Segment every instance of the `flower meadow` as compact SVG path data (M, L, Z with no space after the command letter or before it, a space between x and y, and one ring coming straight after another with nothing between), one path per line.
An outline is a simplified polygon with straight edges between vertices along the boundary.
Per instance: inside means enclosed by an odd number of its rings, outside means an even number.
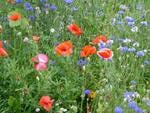
M150 8L150 0L0 0L0 113L150 113Z

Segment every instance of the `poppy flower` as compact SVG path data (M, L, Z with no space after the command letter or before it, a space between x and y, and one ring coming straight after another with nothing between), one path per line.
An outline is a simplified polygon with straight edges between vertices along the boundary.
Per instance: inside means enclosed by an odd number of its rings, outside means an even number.
M36 56L32 58L32 62L36 63L34 65L34 69L38 71L40 71L47 70L48 56L44 54L40 54L36 55Z
M46 111L50 111L50 109L51 109L53 104L53 100L48 96L45 96L41 97L41 98L39 102L40 106L42 106Z
M34 69L38 71L42 71L47 70L47 64L43 63L36 63L38 64L34 64Z
M40 38L39 36L32 36L33 42L34 40L37 44L39 42Z
M113 57L113 53L112 50L111 50L107 48L104 48L102 49L98 51L97 50L97 55L102 58L106 60L108 60L112 58Z
M81 35L83 32L81 28L76 24L74 23L75 24L71 24L67 26L68 30L73 34L77 36Z
M91 41L95 44L97 44L103 42L101 43L106 43L108 39L107 38L107 37L103 35L99 35L101 36L98 36L94 39Z
M21 18L21 14L17 12L14 12L8 16L9 21L11 21L15 22L20 20Z
M72 51L73 47L73 46L71 42L70 41L67 41L63 42L59 44L55 47L55 51L58 55L65 56L70 56L68 55L72 54L73 50Z
M4 57L8 56L8 54L4 48L3 47L3 43L4 42L0 41L0 57Z
M32 61L36 63L48 63L48 56L44 54L40 54L36 55L36 56L32 58Z
M83 47L81 53L80 51L80 56L83 57L87 57L91 55L96 53L96 48L95 47L90 45L87 45Z

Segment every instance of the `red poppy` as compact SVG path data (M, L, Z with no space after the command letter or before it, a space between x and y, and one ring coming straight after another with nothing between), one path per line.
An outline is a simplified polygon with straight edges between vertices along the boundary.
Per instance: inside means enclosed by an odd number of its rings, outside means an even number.
M77 36L81 35L83 32L81 28L76 24L74 23L75 24L71 24L67 26L68 30L73 34Z
M97 50L97 55L102 58L106 60L108 60L112 58L113 57L113 53L112 50L111 50L107 48L104 48L102 49L98 51Z
M99 35L101 36L98 36L94 39L91 41L95 44L102 43L100 42L106 43L108 39L107 38L107 37L103 35Z
M51 109L53 104L53 100L48 96L45 96L41 97L41 98L39 102L40 106L42 106L46 111L50 111L50 109Z
M83 57L87 57L91 55L96 53L96 48L95 47L90 45L87 45L83 47L81 53L80 51L80 56Z
M70 41L66 41L62 43L61 43L57 46L55 47L55 51L58 55L65 56L70 56L68 55L72 54L73 50L72 51L73 47L73 46L71 42Z
M4 48L3 47L3 43L4 42L0 41L0 57L4 57L8 56L8 54Z
M17 12L13 12L12 14L8 16L8 19L11 21L15 21L15 22L20 20L21 18L21 14Z

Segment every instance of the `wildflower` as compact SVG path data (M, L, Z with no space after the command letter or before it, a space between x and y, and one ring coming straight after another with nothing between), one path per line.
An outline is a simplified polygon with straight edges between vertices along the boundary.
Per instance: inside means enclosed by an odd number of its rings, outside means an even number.
M128 103L128 107L132 109L137 113L143 113L143 110L136 104L137 103L133 101Z
M19 21L20 21L21 17L21 14L17 12L12 12L8 17L9 21L16 21L14 22Z
M120 51L123 53L127 52L128 51L128 47L124 46L126 47L119 47Z
M53 29L52 27L50 30L51 33L54 33L55 31L54 27Z
M31 6L30 2L26 2L25 1L24 6L26 9L26 10L31 11L33 11L33 7Z
M35 20L35 16L31 15L28 16L30 17L28 17L30 21L34 21Z
M81 53L80 51L80 56L83 57L89 57L91 55L96 53L96 48L95 47L90 45L87 45L83 47Z
M48 56L44 54L40 54L36 55L36 56L32 58L32 62L36 63L34 65L35 70L39 71L46 70L47 70Z
M39 113L37 112L40 112L40 108L36 108L35 111L35 112Z
M15 0L16 3L22 3L22 0Z
M53 10L57 10L57 7L54 5L53 4L50 8Z
M74 1L72 0L64 0L65 3L70 4Z
M142 21L141 24L143 26L147 26L148 24L148 22L146 21Z
M122 4L121 4L119 8L123 10L128 10L128 7L126 5Z
M46 111L50 111L50 109L51 109L53 104L53 100L48 96L45 96L41 97L41 98L39 102L40 106L44 108Z
M139 27L135 26L131 28L131 31L134 32L138 32L138 28Z
M138 42L134 42L136 43L133 43L134 48L135 47L139 47L139 43Z
M127 20L125 21L130 22L134 22L135 21L134 18L128 16L124 18Z
M145 55L144 51L138 51L136 54L137 57L143 57Z
M96 92L92 91L91 91L89 95L89 97L93 99L94 98L96 97Z
M60 113L67 112L67 109L64 108L60 108Z
M81 28L76 24L74 23L75 24L71 24L67 26L68 30L73 34L77 36L81 35L83 32Z
M4 48L3 47L3 43L4 42L0 41L0 57L4 57L8 56L8 54Z
M29 43L29 38L27 37L26 36L23 40L23 42L27 43L28 41Z
M98 51L97 50L97 55L103 59L105 60L109 60L113 57L113 53L112 50L111 50L107 48L104 48L102 49Z
M37 43L39 42L40 38L39 36L34 36L36 35L32 36L33 41Z
M40 0L40 2L43 2L41 3L46 2L47 2L47 0Z
M103 35L99 35L101 36L98 36L94 39L91 41L95 44L102 43L100 42L106 43L108 39L107 38L107 37Z
M85 94L88 95L92 92L91 91L87 89L87 90L84 91Z
M150 61L146 60L142 63L145 65L149 65L150 63Z
M63 42L59 44L55 47L55 52L59 55L64 56L68 56L72 54L73 50L72 51L73 47L73 46L71 42L70 41L66 41L64 42Z
M134 48L128 48L128 52L135 52L137 50Z
M124 14L124 11L123 10L119 10L121 11L116 12L120 15Z
M77 62L77 64L81 67L86 66L84 65L88 64L88 60L86 59L79 59Z
M115 113L122 113L123 111L121 107L119 106L118 105L115 109Z

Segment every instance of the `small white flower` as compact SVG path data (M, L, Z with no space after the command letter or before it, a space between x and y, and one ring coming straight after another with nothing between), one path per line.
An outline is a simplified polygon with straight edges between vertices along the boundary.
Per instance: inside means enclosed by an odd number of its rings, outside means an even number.
M29 38L27 37L26 36L23 40L23 42L27 43L28 41L29 43Z
M36 108L35 111L35 112L39 113L37 112L40 112L40 108Z
M135 26L131 28L131 31L134 32L138 32L138 28L139 27Z
M63 108L60 108L60 111L63 112L67 112L67 109Z
M139 43L138 42L134 42L136 43L133 43L134 48L135 47L139 47Z
M52 27L50 30L51 33L54 33L55 31L54 27L53 29Z
M119 8L123 10L128 10L128 7L126 5L122 4L121 4Z
M36 75L36 79L39 81L40 80L38 75L37 77Z

